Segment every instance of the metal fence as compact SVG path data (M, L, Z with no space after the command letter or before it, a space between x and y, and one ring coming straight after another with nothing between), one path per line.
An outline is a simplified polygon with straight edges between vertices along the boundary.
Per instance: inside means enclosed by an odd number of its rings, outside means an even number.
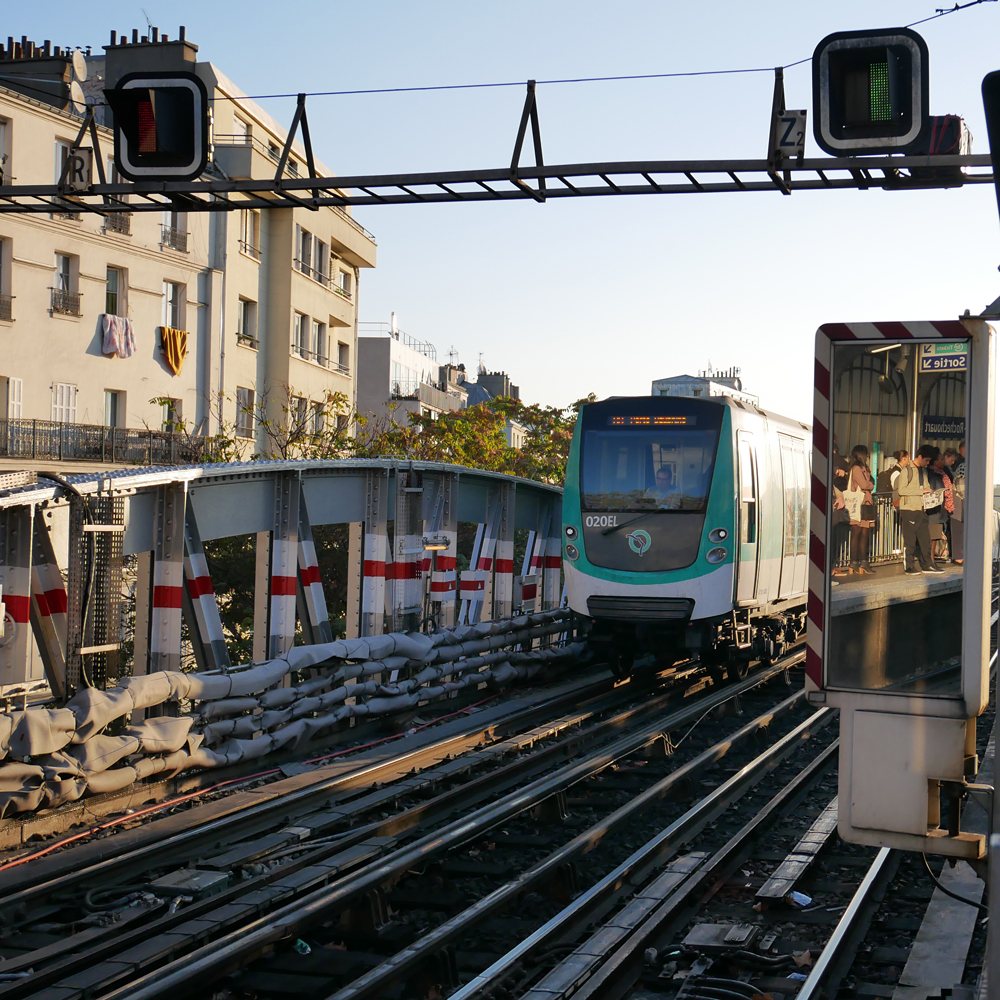
M188 249L188 233L186 230L170 226L165 224L161 224L161 234L160 245L167 246L182 253L186 253Z
M903 559L903 547L901 525L897 509L892 506L892 498L888 495L874 495L876 509L875 524L871 532L869 543L869 561L873 564L901 563ZM835 567L840 568L850 566L850 532L848 523L834 526L834 537Z
M114 212L107 214L104 218L104 226L105 230L121 234L129 235L131 231L131 214L127 212Z
M186 464L202 461L209 439L171 432L25 419L0 419L0 458L47 459L69 461L100 461L141 466Z

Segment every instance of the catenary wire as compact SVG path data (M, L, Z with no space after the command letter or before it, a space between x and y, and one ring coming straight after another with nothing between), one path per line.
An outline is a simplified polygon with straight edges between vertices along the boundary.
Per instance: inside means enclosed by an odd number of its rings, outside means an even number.
M535 80L536 86L547 85L681 78L724 75L735 75L772 72L775 67L749 67L742 68L643 74L632 74ZM311 97L336 96L357 96L383 94L520 87L524 85L525 80L476 83L376 88L315 92L306 92L304 96ZM968 8L996 0L971 0L950 8L937 10L935 14L908 24L904 27L913 27ZM237 96L223 95L210 97L209 101L225 101L287 99L298 97L297 92ZM35 91L51 98L51 92L22 82L22 78L11 74L0 74L0 79L17 82L23 89ZM781 69L790 69L811 61L811 56L782 65ZM92 107L106 106L106 102L95 102Z

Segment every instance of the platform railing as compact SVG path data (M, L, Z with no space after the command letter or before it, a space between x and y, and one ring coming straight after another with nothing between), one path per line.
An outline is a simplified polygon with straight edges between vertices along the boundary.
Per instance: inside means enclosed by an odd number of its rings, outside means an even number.
M891 494L873 496L876 510L875 523L870 534L869 547L869 560L872 565L899 563L903 561L903 545L900 519L897 508L893 507ZM835 557L834 566L839 569L850 565L850 532L848 523L834 526L835 538Z

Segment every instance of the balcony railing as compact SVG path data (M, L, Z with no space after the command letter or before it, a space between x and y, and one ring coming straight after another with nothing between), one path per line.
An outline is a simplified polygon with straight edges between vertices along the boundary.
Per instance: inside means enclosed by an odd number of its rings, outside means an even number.
M188 250L188 231L164 224L161 224L161 237L160 242L161 246L167 246L175 250L186 254Z
M331 290L348 301L352 301L352 293L348 290L337 284L335 279L332 279L330 285Z
M320 353L299 345L293 344L292 351L293 355L307 361L311 361L326 367L330 367L331 363L330 359Z
M61 289L51 288L51 313L76 316L81 316L81 294L67 291Z
M104 216L104 227L105 231L126 235L130 235L131 229L131 213L125 212L114 212Z
M245 240L241 239L239 241L239 247L241 251L259 262L260 259L260 248Z
M237 332L237 343L240 345L255 349L259 348L259 343L258 339L247 334Z
M0 320L7 321L12 321L12 301L14 296L7 294L0 294Z
M25 419L0 419L0 457L8 458L71 461L97 461L142 466L196 463L202 460L210 439L171 432Z

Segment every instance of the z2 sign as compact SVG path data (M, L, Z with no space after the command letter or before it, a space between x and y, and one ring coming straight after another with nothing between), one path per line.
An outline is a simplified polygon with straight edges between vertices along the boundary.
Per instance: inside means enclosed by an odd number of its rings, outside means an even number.
M775 143L772 155L789 158L793 157L800 158L804 155L804 140L806 129L806 110L787 110L776 114L774 131Z

